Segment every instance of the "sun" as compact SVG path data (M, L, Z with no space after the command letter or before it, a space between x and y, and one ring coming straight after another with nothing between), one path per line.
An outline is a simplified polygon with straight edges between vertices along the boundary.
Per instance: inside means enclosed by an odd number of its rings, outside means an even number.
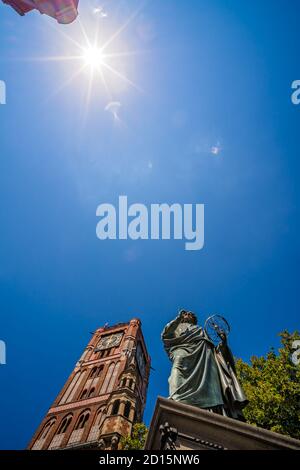
M101 68L104 64L105 55L104 54L102 49L94 46L90 46L83 50L82 58L85 66L89 67L92 69L97 69Z
M101 19L108 15L103 15L99 18L94 18L92 23L84 25L79 17L71 35L51 23L48 24L61 36L64 44L69 44L70 48L66 49L66 55L44 56L25 59L30 61L63 62L66 64L73 61L75 65L74 69L68 78L54 91L52 97L61 92L81 75L88 77L85 93L85 115L86 115L95 85L101 90L108 103L104 109L111 112L115 121L119 121L118 111L121 105L120 101L115 96L119 90L124 90L124 85L128 85L140 92L144 92L141 88L126 76L128 75L124 71L128 69L126 59L141 53L144 51L128 50L124 41L119 42L122 50L118 52L114 47L117 39L139 13L142 7L140 5L117 30L110 30L102 26Z

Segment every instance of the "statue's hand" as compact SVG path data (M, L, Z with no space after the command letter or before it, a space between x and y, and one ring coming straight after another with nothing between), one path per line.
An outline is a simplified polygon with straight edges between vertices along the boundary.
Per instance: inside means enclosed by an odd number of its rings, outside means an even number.
M225 346L227 343L227 337L225 333L223 332L221 332L219 336L220 336L222 342Z
M171 339L173 336L174 338L175 331L177 327L181 321L181 318L179 314L178 316L167 324L164 329L161 336L162 336L163 341L165 339Z

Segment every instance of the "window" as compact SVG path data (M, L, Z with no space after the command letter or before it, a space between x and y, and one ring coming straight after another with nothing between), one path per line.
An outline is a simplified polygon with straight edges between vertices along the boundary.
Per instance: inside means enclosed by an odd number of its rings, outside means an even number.
M92 387L89 392L88 397L92 397L93 396L95 391L95 387Z
M84 389L80 397L80 399L82 399L86 398L87 393L87 389Z
M116 400L113 404L111 415L117 415L119 411L120 404L120 400Z
M98 436L99 438L101 419L102 421L103 414L105 407L102 407L98 410L96 418L91 428L87 441L92 441L97 440Z
M102 371L104 367L103 364L102 366L96 367L95 367L92 369L89 377L92 378L98 377L100 376Z
M100 394L105 393L106 393L107 388L115 367L115 363L111 363L109 366L109 367L106 374L105 379L102 385L100 392Z
M131 408L131 404L128 400L125 405L124 412L124 416L127 418L129 418L129 416Z
M113 389L114 384L118 375L119 365L120 367L120 362L117 362L114 367L112 375L107 388L107 392L111 392Z
M98 411L93 426L97 426L99 430L99 426L103 415L103 413L105 409L106 408L102 406Z
M60 404L63 404L71 400L74 394L74 389L76 392L77 386L78 388L79 380L81 375L81 371L77 371L70 383L66 391L61 399Z
M75 430L83 429L85 426L89 418L90 414L91 413L87 410L86 409L80 416L75 427Z
M133 383L133 379L130 379L129 382L129 388L132 389Z
M123 378L120 382L120 387L124 387L126 382L126 378Z
M72 415L69 415L65 417L61 423L58 429L57 434L64 434L68 428L72 420Z
M55 418L54 418L49 421L48 421L44 427L40 436L39 439L46 439L47 435L48 435L50 430L54 424L56 420Z

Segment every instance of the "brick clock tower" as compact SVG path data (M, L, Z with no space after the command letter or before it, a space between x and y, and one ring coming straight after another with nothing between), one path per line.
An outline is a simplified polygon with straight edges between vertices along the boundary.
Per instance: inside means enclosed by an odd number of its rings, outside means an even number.
M111 327L103 327L96 330L93 336L64 386L37 430L28 447L32 450L50 449L101 449L105 450L119 449L120 437L130 435L132 427L135 422L141 422L145 405L150 368L150 358L147 352L141 328L141 321L133 318L129 323L121 323Z

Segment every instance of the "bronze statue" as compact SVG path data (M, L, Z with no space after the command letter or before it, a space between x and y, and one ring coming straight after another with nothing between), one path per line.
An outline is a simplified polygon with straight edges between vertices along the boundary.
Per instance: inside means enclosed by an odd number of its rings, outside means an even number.
M197 326L197 318L195 314L189 311L181 310L176 318L166 325L162 333L162 339L167 353L173 364L171 374L169 378L169 398L174 400L205 409L237 419L244 420L242 410L248 402L240 385L237 378L233 356L227 343L227 336L224 330L217 330L220 341L216 347L203 327Z

